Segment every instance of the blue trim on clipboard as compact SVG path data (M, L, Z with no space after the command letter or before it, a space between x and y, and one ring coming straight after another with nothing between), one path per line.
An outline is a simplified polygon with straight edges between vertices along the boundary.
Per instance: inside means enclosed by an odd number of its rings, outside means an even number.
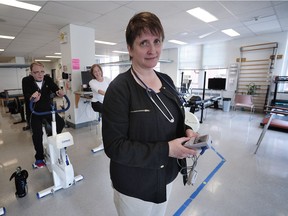
M221 161L214 169L206 178L198 187L192 194L184 203L173 215L174 216L180 216L189 205L197 196L206 185L216 173L223 165L225 162L226 161L224 157L217 152L214 147L211 146L211 148L221 159Z

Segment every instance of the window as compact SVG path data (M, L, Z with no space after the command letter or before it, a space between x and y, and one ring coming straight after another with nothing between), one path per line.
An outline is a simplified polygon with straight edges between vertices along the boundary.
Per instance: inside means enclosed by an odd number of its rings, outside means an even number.
M120 73L119 66L111 65L113 66L107 65L103 66L102 65L103 75L104 76L105 76L112 80ZM115 62L119 61L119 56L110 56L106 57L102 57L96 60L98 64L106 63Z
M215 51L226 48L220 44L215 47L210 47L212 46L207 47L203 45L194 45L184 46L179 49L179 74L183 75L183 80L184 86L190 79L190 88L203 88L204 78L204 71L206 71L206 83L205 88L208 88L208 78L227 78L228 70L227 68L223 67L223 62L218 61L218 57L215 61L215 56L213 56L211 52L220 53ZM205 62L208 66L203 66L204 62ZM218 63L222 65L214 65L218 62ZM205 52L207 54L204 56ZM179 85L180 87L180 80Z

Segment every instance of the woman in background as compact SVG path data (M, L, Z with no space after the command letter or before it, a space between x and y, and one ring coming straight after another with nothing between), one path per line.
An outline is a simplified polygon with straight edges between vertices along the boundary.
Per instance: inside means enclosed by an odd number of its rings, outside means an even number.
M94 111L99 113L98 122L100 125L100 131L102 130L101 127L101 117L103 109L103 101L105 93L109 85L110 81L107 77L103 77L103 72L101 66L97 64L95 64L91 66L90 72L93 78L94 79L90 80L89 85L93 93L93 98L92 96L91 104L92 108ZM92 152L95 153L104 149L103 143L101 137L101 141L100 145L92 149Z
M93 109L95 112L99 112L99 114L101 114L103 110L103 102L104 96L110 82L110 81L107 77L103 77L103 72L101 66L97 64L93 64L90 70L90 72L93 78L94 79L90 80L89 85L93 93L93 97L91 101L91 105Z

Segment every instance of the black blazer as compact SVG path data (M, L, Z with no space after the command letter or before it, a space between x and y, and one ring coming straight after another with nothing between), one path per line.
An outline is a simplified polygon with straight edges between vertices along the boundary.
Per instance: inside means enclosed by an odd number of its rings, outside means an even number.
M36 91L39 91L41 94L40 100L36 103L34 109L39 112L51 111L51 94L54 93L59 90L59 87L54 82L50 76L45 75L43 81L42 87L40 90L33 77L34 76L29 75L29 76L23 78L22 81L22 88L25 101L25 102L29 107L30 99L31 95Z
M162 125L157 121L158 115L157 108L153 105L146 92L134 79L130 70L126 72L118 75L110 84L105 95L103 105L103 110L102 133L105 152L110 159L110 175L113 186L117 191L129 196L156 203L161 203L166 201L166 185L173 181L178 175L180 168L177 162L177 159L169 157L169 148L168 141L178 137L185 136L184 110L180 101L176 93L172 79L168 75L158 72L156 73L162 82L161 92L177 104L179 122L177 124L177 136L173 137L169 137ZM186 161L182 160L184 166Z

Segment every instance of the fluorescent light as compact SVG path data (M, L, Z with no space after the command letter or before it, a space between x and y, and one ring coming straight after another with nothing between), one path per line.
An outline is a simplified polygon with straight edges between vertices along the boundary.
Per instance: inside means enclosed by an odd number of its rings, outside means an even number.
M95 57L110 57L107 55L101 55L95 54Z
M166 59L159 59L159 62L162 63L172 63L173 61L174 60Z
M16 37L12 36L0 35L0 38L7 39L14 39Z
M207 11L199 7L196 8L192 9L191 9L187 11L189 14L207 23L212 22L218 20L215 16L211 14Z
M118 51L116 50L111 52L124 54L129 54L129 52L125 51Z
M175 40L171 40L167 41L169 42L177 44L182 45L188 44L186 43L181 41Z
M116 45L116 43L103 41L95 40L93 41L96 43L97 43L109 45Z
M225 29L227 30L222 30L223 33L227 34L227 35L232 37L237 36L241 35L240 34L232 29Z
M51 60L43 59L35 59L35 61L42 62L51 62Z
M58 53L56 52L53 54L57 55L61 55L63 53Z
M197 37L201 39L206 37L216 32L217 31L213 31L208 33L198 36L200 37Z
M0 52L4 51L4 49L0 49Z
M62 57L60 56L44 56L47 58L55 58L60 59Z
M41 8L41 6L31 4L22 2L15 0L0 0L0 4L4 4L5 5L19 8L29 10L36 11L36 12L40 10Z

